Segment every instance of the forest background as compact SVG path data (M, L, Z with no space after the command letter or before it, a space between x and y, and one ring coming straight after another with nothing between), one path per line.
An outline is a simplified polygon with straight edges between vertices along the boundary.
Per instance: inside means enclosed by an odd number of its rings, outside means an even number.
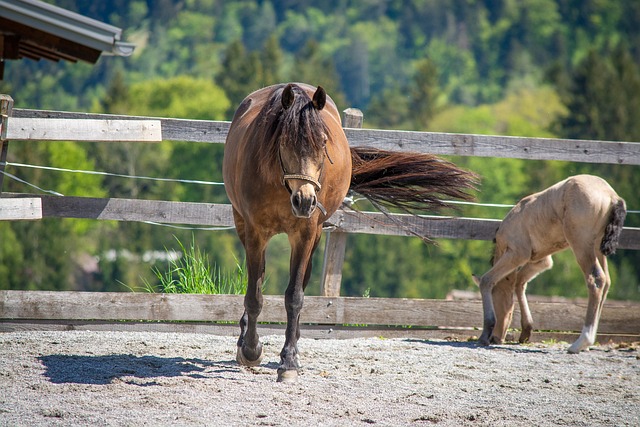
M254 0L110 0L91 2L60 0L54 4L124 29L124 39L137 45L129 58L102 57L96 65L9 60L0 92L12 95L16 108L28 108L230 121L237 104L251 91L276 82L297 81L324 86L342 110L354 106L364 111L364 127L447 132L630 141L640 142L640 2L596 0L368 0L364 1ZM233 271L245 256L234 230L177 229L154 224L46 218L36 222L0 222L0 289L125 291L156 280L151 268L167 269L166 253L193 242L223 271ZM493 243L484 241L438 240L437 245L425 245L419 238L349 235L342 286L343 296L443 298L451 289L475 289L469 276L487 271ZM128 143L11 143L8 162L120 174L220 182L223 145L166 141L156 145ZM449 159L482 175L482 185L476 197L480 203L513 205L522 197L576 173L592 173L607 179L634 211L640 209L640 172L637 166L581 164L569 162L457 157ZM136 198L204 202L228 202L223 187L59 172L8 165L7 171L37 186L71 196ZM530 293L572 297L587 296L584 281L570 251L555 256L556 266L531 283ZM640 251L620 250L610 258L613 283L609 298L640 300ZM275 237L268 250L266 294L281 294L287 284L289 251L286 236ZM456 215L501 219L509 208L463 206ZM307 294L318 295L322 249L314 257L315 268ZM32 187L7 179L3 191L33 192ZM639 226L640 214L629 213L626 226Z

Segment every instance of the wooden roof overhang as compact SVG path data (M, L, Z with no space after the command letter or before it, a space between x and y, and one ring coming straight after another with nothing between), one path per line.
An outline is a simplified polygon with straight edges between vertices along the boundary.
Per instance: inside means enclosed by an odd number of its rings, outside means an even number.
M38 0L0 0L0 80L3 73L5 60L18 60L24 58L35 60L44 59L54 61L66 60L72 62L82 61L95 63L102 54L116 56L130 56L135 48L133 44L121 41L122 29L113 26Z

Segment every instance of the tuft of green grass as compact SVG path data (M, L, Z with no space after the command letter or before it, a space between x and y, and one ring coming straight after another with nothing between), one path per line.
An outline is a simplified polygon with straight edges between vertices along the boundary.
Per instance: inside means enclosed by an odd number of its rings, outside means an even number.
M166 271L161 271L158 267L151 268L157 279L157 284L153 284L143 278L144 290L148 292L173 293L212 294L244 294L246 291L248 278L245 263L239 263L236 259L236 270L231 272L225 272L219 267L215 265L212 267L205 253L198 248L193 238L189 248L185 247L181 241L176 237L181 253L168 258Z

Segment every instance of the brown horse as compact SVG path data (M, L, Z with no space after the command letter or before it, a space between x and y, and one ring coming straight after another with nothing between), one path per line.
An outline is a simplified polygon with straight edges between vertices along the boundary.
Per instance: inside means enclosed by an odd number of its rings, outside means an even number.
M285 294L287 318L286 337L278 370L278 381L295 380L299 366L297 343L300 335L299 320L304 294L311 272L311 257L321 237L323 224L340 206L350 188L373 201L409 210L415 208L438 208L446 205L438 196L469 199L468 190L474 189L477 182L476 176L434 156L414 153L396 153L371 149L351 149L343 131L337 107L321 87L316 88L303 84L280 84L258 90L245 98L236 111L226 141L223 168L225 187L232 206L237 233L246 251L248 282L244 303L245 311L240 321L241 332L237 345L237 362L251 367L260 363L263 351L256 329L256 321L263 305L262 288L265 271L265 249L271 237L280 233L287 233L291 247L290 278Z
M504 339L512 317L514 305L513 296L514 290L520 306L522 328L519 342L527 342L533 328L531 315L525 293L527 283L542 272L551 268L553 264L551 255L564 249L571 248L584 275L589 293L589 298L584 326L581 335L567 350L571 353L577 353L594 343L601 311L611 282L606 256L615 252L626 214L626 204L605 180L591 175L577 175L566 179L542 191L523 198L506 216L496 233L493 266L481 279L474 277L481 290L484 314L484 329L479 340L480 344L501 343Z

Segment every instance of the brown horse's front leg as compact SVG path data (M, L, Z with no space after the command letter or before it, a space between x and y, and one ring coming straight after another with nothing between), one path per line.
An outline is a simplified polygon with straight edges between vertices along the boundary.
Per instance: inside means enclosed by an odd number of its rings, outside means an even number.
M311 258L318 244L322 231L320 226L310 248L308 243L310 239L289 236L292 248L289 285L285 293L285 306L287 314L287 325L284 346L280 354L281 358L281 363L278 369L278 382L291 382L296 380L300 366L297 342L300 336L299 320L304 298L304 291L309 281L312 268Z
M236 359L239 364L246 366L255 366L260 364L263 356L263 351L257 331L257 319L262 309L263 303L262 287L265 273L265 244L256 236L244 236L248 237L244 241L247 259L247 268L248 278L247 289L244 300L244 306L245 310L242 317L239 321L241 330L237 345L238 346Z

